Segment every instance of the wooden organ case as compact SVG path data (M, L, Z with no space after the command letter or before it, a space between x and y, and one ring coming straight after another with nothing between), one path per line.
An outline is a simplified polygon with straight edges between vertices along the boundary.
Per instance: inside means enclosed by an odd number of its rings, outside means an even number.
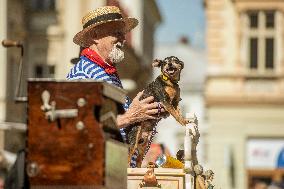
M108 188L125 189L127 186L127 157L128 153L127 146L123 143L115 122L117 114L123 113L123 107L122 105L125 101L125 95L124 91L107 83L90 81L62 81L31 79L28 82L28 122L26 168L31 189L32 188Z

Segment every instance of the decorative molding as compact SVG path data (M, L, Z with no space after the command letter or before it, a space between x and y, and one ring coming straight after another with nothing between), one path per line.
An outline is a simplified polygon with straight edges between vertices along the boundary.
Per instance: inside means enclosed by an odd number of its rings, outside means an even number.
M266 80L270 80L283 79L284 78L284 74L263 74L245 73L224 73L212 74L208 73L206 79L207 81L213 79L256 79L260 80L261 79Z
M235 5L238 12L243 12L249 10L270 10L272 9L277 10L284 11L284 1L282 0L268 0L270 1L264 0L232 0Z
M229 96L221 96L205 95L205 105L208 109L208 107L217 106L241 106L260 105L269 105L280 106L284 106L284 97L282 96L274 97L254 96L239 96L233 95Z

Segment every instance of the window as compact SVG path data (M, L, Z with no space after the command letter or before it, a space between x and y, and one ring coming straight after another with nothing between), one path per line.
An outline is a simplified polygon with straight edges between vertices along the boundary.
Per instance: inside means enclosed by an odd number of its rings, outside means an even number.
M272 69L274 68L274 63L273 65L274 61L274 38L266 38L265 45L265 68Z
M43 66L41 65L36 65L35 68L35 77L38 78L43 78Z
M30 6L32 10L37 11L51 11L55 10L55 0L31 0L30 2Z
M37 64L36 66L35 64L34 70L34 74L36 78L54 78L55 70L55 66L53 65Z
M249 14L250 23L250 27L253 28L257 28L258 26L258 14L255 12L253 12Z
M265 12L266 24L266 28L274 28L275 16L273 15L275 15L273 11L267 11L269 12Z
M276 46L275 42L276 34L275 15L275 11L271 10L267 11L263 11L257 10L259 11L248 11L246 15L247 15L246 36L247 45L248 49L248 53L247 60L249 69L258 73L261 72L263 73L269 71L274 70L275 66L275 58Z
M258 39L256 38L251 38L250 41L250 68L253 69L257 69L258 55Z

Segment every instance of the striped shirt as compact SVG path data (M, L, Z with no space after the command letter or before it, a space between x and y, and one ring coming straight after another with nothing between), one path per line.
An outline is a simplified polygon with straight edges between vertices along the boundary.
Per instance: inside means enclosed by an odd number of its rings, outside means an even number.
M80 61L76 64L74 66L70 71L67 76L68 81L69 80L92 79L100 81L104 81L108 83L113 84L121 88L123 88L120 80L115 74L109 74L105 72L104 68L103 68L91 61L87 58L83 56L81 56L80 59Z

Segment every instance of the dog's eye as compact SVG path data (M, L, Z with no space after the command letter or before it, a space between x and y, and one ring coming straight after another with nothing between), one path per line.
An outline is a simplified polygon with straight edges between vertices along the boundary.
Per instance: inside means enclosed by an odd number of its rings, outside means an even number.
M139 139L138 144L140 144L144 143L144 139L140 138L142 139Z

